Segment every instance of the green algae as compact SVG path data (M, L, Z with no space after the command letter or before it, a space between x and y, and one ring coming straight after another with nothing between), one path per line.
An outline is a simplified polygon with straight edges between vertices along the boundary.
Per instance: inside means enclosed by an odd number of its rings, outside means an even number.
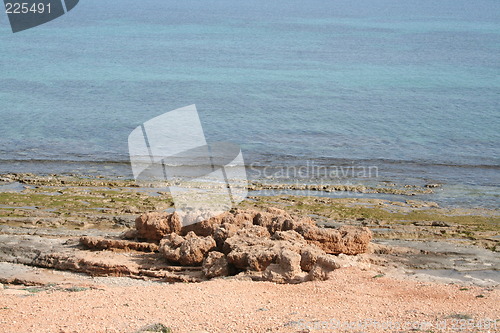
M12 179L30 185L20 192L0 192L0 223L17 225L25 223L55 227L62 225L69 228L126 228L115 222L116 216L127 216L132 220L142 212L164 210L174 206L169 192L146 187L140 187L131 180L107 180L99 178L17 175ZM281 208L293 214L313 216L317 220L331 221L356 225L366 225L374 230L378 228L393 228L393 233L386 237L392 237L445 238L458 238L473 241L489 240L482 245L495 251L500 249L499 241L489 239L500 233L500 215L497 210L475 209L454 209L440 208L434 203L421 202L409 199L406 203L379 199L355 198L327 198L311 196L281 195L279 196L259 196L251 197L239 204L238 208L264 209L271 206ZM422 231L417 237L403 228L425 223L439 222L435 226L419 227ZM451 228L439 228L442 223ZM382 233L376 237L385 237ZM58 221L52 224L51 219Z

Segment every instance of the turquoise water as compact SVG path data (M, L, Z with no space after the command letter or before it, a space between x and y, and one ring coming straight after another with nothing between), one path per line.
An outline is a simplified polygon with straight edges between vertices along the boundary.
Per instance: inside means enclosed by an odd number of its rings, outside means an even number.
M343 1L255 1L244 3L229 1L108 1L86 0L66 15L45 25L16 34L11 34L5 14L0 18L0 172L31 171L44 173L96 171L129 175L127 136L137 125L164 112L195 103L198 107L208 141L232 141L241 145L247 164L272 165L303 165L311 161L324 165L376 165L380 172L376 181L393 181L403 183L441 182L459 190L463 198L474 190L474 202L487 201L489 206L499 205L500 150L500 2L496 0L390 1L381 0Z

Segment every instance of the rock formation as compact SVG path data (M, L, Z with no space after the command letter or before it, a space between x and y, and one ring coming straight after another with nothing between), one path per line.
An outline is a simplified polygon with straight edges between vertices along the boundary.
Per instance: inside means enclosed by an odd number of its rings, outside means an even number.
M147 213L137 219L142 229L138 234L142 236L151 235L150 241L156 241L161 233L164 237L160 241L159 250L163 257L171 264L190 266L202 266L202 272L206 278L210 278L240 273L245 274L256 280L265 280L281 283L296 283L311 280L326 280L330 272L340 267L333 254L347 254L352 255L366 252L372 236L369 228L343 227L336 229L318 228L312 219L293 216L280 209L270 208L263 212L234 210L192 225L180 228L174 214ZM165 230L176 230L167 234Z
M208 278L212 278L216 277L227 276L230 274L230 267L224 254L220 252L216 251L211 251L204 260L202 266L202 271L204 275Z
M179 281L194 282L225 276L237 276L279 283L298 283L306 281L328 279L330 272L346 265L348 255L366 252L371 239L371 232L365 227L342 227L335 229L317 227L312 219L294 216L282 210L271 208L265 211L234 210L192 225L182 227L178 214L156 213L146 213L136 218L136 229L120 235L86 231L80 238L44 238L34 235L0 236L0 259L7 262L86 273L92 275L108 275L160 280L171 282Z
M138 239L142 239L150 241L159 241L166 235L174 232L179 233L181 229L181 220L176 213L171 214L165 213L152 212L152 213L143 214L137 218L135 222L135 226L137 231L136 236Z
M212 250L216 249L216 241L210 236L202 237L198 236L191 230L185 237L172 233L166 236L160 243L160 251L168 261L188 266L193 265L201 265L207 253Z

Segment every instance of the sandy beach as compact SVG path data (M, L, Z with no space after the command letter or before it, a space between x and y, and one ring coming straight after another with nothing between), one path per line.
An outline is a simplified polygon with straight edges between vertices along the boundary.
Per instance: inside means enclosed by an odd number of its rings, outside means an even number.
M319 282L309 282L297 285L281 285L265 282L243 281L232 279L219 279L196 284L179 284L120 286L103 285L80 291L54 290L49 289L34 292L5 289L0 293L1 325L2 332L138 332L155 323L171 328L173 332L407 332L411 331L438 332L496 332L500 328L498 306L500 295L498 289L471 287L465 288L456 284L436 284L382 277L375 279L372 272L351 268L334 271L330 280Z

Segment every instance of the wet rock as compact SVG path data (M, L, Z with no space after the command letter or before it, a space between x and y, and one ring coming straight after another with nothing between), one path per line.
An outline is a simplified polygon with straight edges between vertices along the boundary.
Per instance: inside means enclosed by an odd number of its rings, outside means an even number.
M439 208L439 205L435 202L426 201L416 200L407 200L404 202L412 208L425 208L423 207Z
M137 237L141 239L152 241L159 241L166 235L172 233L179 233L182 227L180 217L175 213L171 214L167 213L151 212L140 215L135 221L135 225L137 230Z
M449 223L442 221L417 221L419 222L414 222L413 225L418 226L423 226L440 227L452 227L453 225Z
M223 253L216 251L211 251L208 255L203 261L202 267L202 271L205 277L210 278L225 276L228 276L230 271L228 262L225 255Z

